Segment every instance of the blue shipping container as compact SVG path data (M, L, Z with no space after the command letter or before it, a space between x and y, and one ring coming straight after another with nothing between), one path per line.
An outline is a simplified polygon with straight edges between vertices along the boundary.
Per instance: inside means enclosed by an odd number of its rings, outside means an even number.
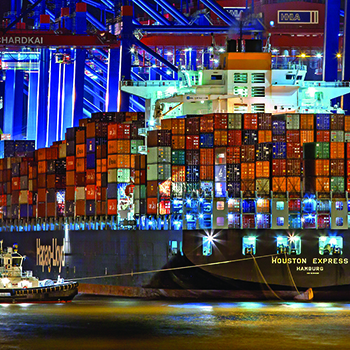
M226 171L226 165L215 165L215 181L217 182L221 182L226 181L227 172Z
M273 145L273 150L272 148L273 155L273 159L285 159L286 157L286 143L284 142L274 142Z
M200 147L205 148L212 148L214 145L214 137L212 133L207 133L209 134L201 134L200 137Z
M285 135L286 131L286 122L283 120L274 120L272 123L272 134L275 135Z
M317 114L316 117L316 129L319 130L329 130L330 128L330 115L328 114Z

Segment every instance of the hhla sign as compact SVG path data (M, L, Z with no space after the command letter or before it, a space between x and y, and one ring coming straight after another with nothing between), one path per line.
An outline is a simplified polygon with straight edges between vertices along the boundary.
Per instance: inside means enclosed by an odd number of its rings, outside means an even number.
M278 23L283 24L318 24L319 20L319 14L317 10L308 11L308 10L295 11L291 10L279 10L278 13Z

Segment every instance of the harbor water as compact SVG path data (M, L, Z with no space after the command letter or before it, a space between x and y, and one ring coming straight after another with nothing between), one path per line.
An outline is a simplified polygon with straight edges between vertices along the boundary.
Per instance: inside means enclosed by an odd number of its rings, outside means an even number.
M124 299L111 297L79 296L70 303L62 304L0 304L0 349L52 349L95 349L242 349L348 349L350 337L349 331L350 323L350 303L334 303L260 302L232 302L212 301L204 302L188 301Z

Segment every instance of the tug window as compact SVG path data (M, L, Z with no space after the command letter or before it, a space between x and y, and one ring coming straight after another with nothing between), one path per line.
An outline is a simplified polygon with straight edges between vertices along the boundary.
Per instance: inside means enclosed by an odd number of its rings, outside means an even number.
M341 255L343 250L343 238L339 236L323 236L319 238L319 254L322 255Z
M296 236L278 236L276 241L277 247L277 253L280 254L297 255L301 254L301 242L300 237Z
M208 256L212 255L212 240L213 240L211 236L204 236L202 242L202 252L204 256Z
M255 255L256 251L256 237L252 236L247 236L243 237L242 251L243 255Z

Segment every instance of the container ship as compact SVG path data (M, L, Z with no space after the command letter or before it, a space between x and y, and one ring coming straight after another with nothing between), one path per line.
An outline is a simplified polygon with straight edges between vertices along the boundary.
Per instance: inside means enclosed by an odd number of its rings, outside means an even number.
M221 70L183 73L176 82L122 83L124 90L148 97L150 109L145 113L123 112L94 113L90 119L81 119L78 127L67 129L65 140L54 143L50 148L36 149L32 141L1 141L0 178L1 238L7 246L16 242L27 258L23 265L40 278L52 278L58 273L67 280L72 279L79 282L81 292L143 297L223 297L237 299L291 299L313 294L316 299L347 299L350 284L348 218L350 181L350 117L331 106L330 99L350 92L348 83L305 82L306 67L290 65L272 68L272 54L253 52L238 53L228 52L222 56Z

